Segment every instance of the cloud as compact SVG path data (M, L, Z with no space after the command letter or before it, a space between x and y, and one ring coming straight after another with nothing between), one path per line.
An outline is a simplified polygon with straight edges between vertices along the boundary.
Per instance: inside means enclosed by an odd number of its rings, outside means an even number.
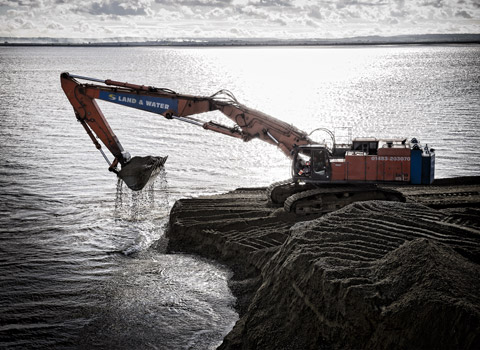
M474 17L468 12L464 10L460 10L462 11L457 11L455 14L456 17L460 17L468 19L470 19Z
M13 19L13 21L17 26L17 28L22 29L32 29L35 27L33 23L33 22L30 21L20 17L17 17Z
M182 6L193 7L224 7L231 6L233 0L155 0L156 3L164 5Z
M390 16L397 18L405 18L409 16L409 11L404 9L400 9L400 10L395 9L390 11Z
M44 7L44 1L42 0L1 0L0 2L0 6L20 7L31 8L39 8Z
M320 10L320 7L318 6L312 6L307 9L307 16L316 19L323 19L324 17L324 16Z
M147 15L146 7L150 4L143 1L137 0L103 0L94 2L88 7L86 11L94 15L98 15L103 14L121 16L129 15L132 16L143 15Z
M316 22L312 20L308 19L305 22L306 25L310 27L317 28L318 28L321 26Z
M431 7L440 8L444 7L444 5L443 0L434 0L436 1L425 2L422 4L419 5L424 6Z
M173 36L200 37L221 35L263 37L311 37L361 35L371 33L412 34L462 32L478 33L480 29L480 2L476 0L311 0L84 0L80 1L58 0L0 0L0 35L34 36L39 32L54 36L63 35L79 36L78 32L91 37L99 36L126 37L135 34L141 37L149 37L153 40ZM81 26L76 23L86 23Z
M288 25L288 21L283 18L279 17L274 18L276 17L270 19L271 22L274 23L278 24L282 26L286 26Z
M381 0L379 1L370 1L346 0L340 0L336 2L336 6L339 10L340 9L354 6L358 8L363 7L371 7L386 6L389 4L388 3Z
M46 28L49 29L56 31L60 31L65 29L65 26L57 22L51 21L47 21L46 24Z
M88 23L84 22L80 22L76 24L74 28L75 28L75 30L79 32L84 33L91 31L92 28L91 27Z
M249 1L248 4L257 7L285 7L287 8L293 6L292 3L295 1L281 0L259 0L255 1Z

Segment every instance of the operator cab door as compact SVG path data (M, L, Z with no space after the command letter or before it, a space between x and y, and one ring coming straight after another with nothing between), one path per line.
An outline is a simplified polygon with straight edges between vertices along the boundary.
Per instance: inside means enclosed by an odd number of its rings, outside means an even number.
M329 181L330 178L331 168L327 150L323 147L299 147L293 161L293 179L308 182L314 182Z
M330 164L328 154L326 150L323 147L322 149L312 150L312 179L317 180L328 180L330 176Z

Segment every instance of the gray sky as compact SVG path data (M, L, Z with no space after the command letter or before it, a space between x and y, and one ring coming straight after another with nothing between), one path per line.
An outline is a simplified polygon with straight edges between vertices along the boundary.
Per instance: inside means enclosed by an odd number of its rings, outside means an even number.
M460 33L480 33L480 0L322 0L318 1L300 0L128 0L0 0L0 36L11 37L105 38L128 37L155 39L186 37L190 38L211 37L234 38L238 37L311 38L333 38L370 35L433 34Z

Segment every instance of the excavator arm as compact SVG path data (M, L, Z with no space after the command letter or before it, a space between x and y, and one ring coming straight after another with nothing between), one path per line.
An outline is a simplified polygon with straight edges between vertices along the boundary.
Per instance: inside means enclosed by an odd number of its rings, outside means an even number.
M72 105L77 119L82 125L96 146L110 165L110 170L119 173L116 167L118 163L124 168L130 162L131 156L123 147L111 128L95 100L101 100L161 115L168 119L173 119L196 125L215 132L249 141L256 138L279 147L287 157L292 158L294 147L313 143L306 133L289 124L258 111L249 108L239 103L229 91L222 90L208 97L179 94L172 90L109 80L103 80L61 73L61 85L68 99ZM216 110L220 111L236 124L232 127L227 126L211 121L206 122L190 116ZM96 138L97 136L115 158L111 164ZM77 80L87 80L95 83L81 83Z
M182 101L175 97L175 93L168 90L131 84L71 75L67 73L61 73L61 85L74 110L77 120L81 123L96 146L101 151L101 146L97 141L94 134L99 138L121 165L128 163L131 156L124 150L95 100L102 100L159 114L169 118L179 114L189 115L202 112L210 109L209 100L183 98ZM77 79L87 80L104 83L105 85L79 83Z

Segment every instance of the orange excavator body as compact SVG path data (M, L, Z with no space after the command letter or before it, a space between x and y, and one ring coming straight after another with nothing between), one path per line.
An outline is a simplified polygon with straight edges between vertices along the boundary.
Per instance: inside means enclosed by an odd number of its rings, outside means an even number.
M119 175L131 189L137 190L143 188L150 174L165 162L166 157L155 157L147 159L132 158L124 149L108 123L95 100L101 100L158 114L168 119L173 119L193 124L215 132L249 141L256 138L280 148L284 154L293 160L292 173L293 180L316 183L385 182L409 182L411 171L410 152L418 149L418 145L396 140L357 140L348 148L338 149L335 145L330 149L311 140L308 134L289 124L256 110L248 108L237 101L229 91L222 90L211 96L199 96L179 94L172 90L109 80L103 80L61 73L62 87L75 112L76 117L109 164L109 169ZM205 122L190 116L217 110L236 124L232 127L210 121ZM114 157L113 163L109 161L96 137L103 143ZM433 180L433 164L431 168L429 183ZM88 80L96 83L81 83L77 80ZM432 160L432 155L427 148L426 152ZM306 162L305 157L311 157ZM118 170L118 163L122 169Z

